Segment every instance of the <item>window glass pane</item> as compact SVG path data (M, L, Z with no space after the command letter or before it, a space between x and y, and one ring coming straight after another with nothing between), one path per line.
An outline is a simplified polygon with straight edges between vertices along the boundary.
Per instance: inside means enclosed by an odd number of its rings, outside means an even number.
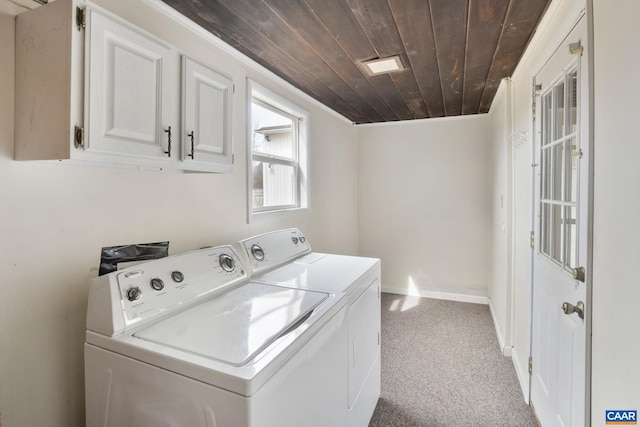
M568 75L568 101L569 105L568 118L568 124L570 129L570 133L574 133L577 132L577 109L578 105L577 96L577 69Z
M253 151L266 154L293 159L296 159L295 139L295 124L293 118L287 115L265 107L256 103L252 103L252 122L253 136L252 147Z
M253 180L252 189L252 201L253 207L264 207L264 183L263 172L264 166L262 162L252 161L252 176Z
M554 96L555 100L554 111L555 122L554 127L554 139L562 138L565 134L565 119L564 121L565 113L564 105L565 101L565 86L564 81L555 86L554 91Z
M253 161L253 206L257 208L262 207L287 206L297 205L297 179L296 168L290 165L286 165L257 161Z

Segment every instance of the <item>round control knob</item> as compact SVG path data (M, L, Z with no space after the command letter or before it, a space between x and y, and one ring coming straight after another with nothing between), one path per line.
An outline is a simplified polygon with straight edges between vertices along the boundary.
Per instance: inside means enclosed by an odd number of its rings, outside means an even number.
M139 287L132 287L127 290L126 294L129 301L133 301L137 300L141 297L142 293L142 292Z
M235 267L235 263L234 259L230 256L226 254L223 254L219 256L219 263L223 270L227 272L231 272L233 271Z
M158 291L162 290L164 287L164 283L161 279L157 278L153 278L150 282L151 287L155 290Z
M171 274L171 276L174 282L180 283L181 282L184 280L184 274L179 271L173 271Z
M298 244L299 239L296 237L292 237L292 241L294 244Z
M258 261L263 261L265 257L264 251L259 245L255 244L251 246L251 252L254 258Z
M306 240L306 238L302 236L300 236L299 239L300 243L304 243Z

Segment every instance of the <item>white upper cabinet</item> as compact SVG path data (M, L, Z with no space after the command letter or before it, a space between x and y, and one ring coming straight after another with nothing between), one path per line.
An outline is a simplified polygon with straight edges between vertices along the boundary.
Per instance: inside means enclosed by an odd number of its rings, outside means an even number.
M183 81L182 104L183 120L182 124L183 157L186 167L192 167L218 172L226 172L231 171L233 164L231 129L231 118L233 91L233 84L230 79L184 56L182 77Z
M211 172L231 172L233 167L231 110L234 86L230 79L186 57L166 40L161 39L89 3L85 4L80 0L57 0L49 4L17 16L16 28L16 140L15 159L20 160L59 160L97 163L104 165Z

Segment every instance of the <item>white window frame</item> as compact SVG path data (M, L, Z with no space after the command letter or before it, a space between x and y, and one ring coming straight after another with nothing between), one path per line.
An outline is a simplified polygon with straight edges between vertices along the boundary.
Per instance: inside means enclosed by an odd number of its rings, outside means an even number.
M308 207L309 196L308 187L308 141L309 113L304 109L265 87L251 80L247 80L247 120L246 124L247 132L247 169L247 211L248 223L255 219L265 215L282 214L307 211ZM293 118L295 123L294 136L297 132L298 143L297 150L297 164L293 165L290 160L281 159L277 157L263 154L254 154L252 145L253 133L252 106L254 99L274 110L281 112ZM295 167L298 187L298 203L294 206L281 206L261 207L254 210L253 203L253 162L256 159Z

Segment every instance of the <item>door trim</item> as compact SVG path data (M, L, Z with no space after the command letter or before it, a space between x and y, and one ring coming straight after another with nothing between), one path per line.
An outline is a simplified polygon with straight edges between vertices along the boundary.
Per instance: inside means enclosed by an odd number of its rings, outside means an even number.
M587 79L588 100L586 117L588 121L587 125L588 133L587 143L589 151L588 168L588 187L587 250L587 273L588 281L586 291L586 314L585 318L586 338L585 371L585 426L592 426L591 404L592 400L592 383L591 379L592 365L592 329L593 285L593 254L594 214L594 170L595 165L594 126L594 33L593 6L593 0L586 0L586 12L587 38L587 58L586 65L588 74Z

